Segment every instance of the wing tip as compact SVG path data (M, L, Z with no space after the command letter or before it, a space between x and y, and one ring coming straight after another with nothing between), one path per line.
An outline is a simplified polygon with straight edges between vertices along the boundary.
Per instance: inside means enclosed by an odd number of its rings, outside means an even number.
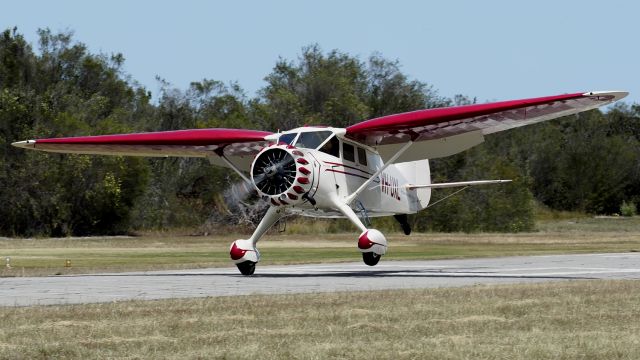
M583 96L592 97L610 97L610 102L614 102L619 100L629 95L629 92L625 91L617 90L613 91L592 91L584 93L583 92Z
M13 142L11 145L15 147L31 149L33 149L35 148L36 140L25 140L23 141Z

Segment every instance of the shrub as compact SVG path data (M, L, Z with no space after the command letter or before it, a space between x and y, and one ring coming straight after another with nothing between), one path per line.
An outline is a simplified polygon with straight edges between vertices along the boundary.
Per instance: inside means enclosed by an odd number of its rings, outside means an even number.
M620 207L620 212L622 216L629 217L636 215L637 211L637 207L636 206L633 202L629 202L623 201Z

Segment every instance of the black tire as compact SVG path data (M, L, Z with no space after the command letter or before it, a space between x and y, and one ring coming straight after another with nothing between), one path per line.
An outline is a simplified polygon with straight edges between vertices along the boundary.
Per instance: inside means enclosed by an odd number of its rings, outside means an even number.
M411 227L409 223L408 222L408 218L407 214L398 214L394 215L394 217L399 223L405 235L410 235L411 231Z
M410 235L412 230L409 224L408 223L404 223L400 225L405 235Z
M247 261L240 263L236 264L241 274L247 276L253 275L255 271L255 267L256 263L251 261Z
M366 265L371 266L375 266L379 261L381 257L381 255L379 255L373 252L365 252L367 253L362 253L363 260Z

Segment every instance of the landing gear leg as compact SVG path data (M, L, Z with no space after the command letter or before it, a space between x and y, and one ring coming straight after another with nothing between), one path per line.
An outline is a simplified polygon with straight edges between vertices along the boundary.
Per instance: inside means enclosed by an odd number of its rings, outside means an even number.
M338 209L362 231L357 244L359 250L362 254L364 263L370 266L376 265L379 261L382 255L386 254L387 244L386 239L382 233L375 229L367 229L365 225L360 220L351 207L337 200L333 203Z
M284 209L275 206L271 206L249 239L240 239L233 242L230 249L230 257L243 275L251 275L254 273L256 264L260 259L260 254L256 247L256 244L261 237L268 231L271 226L281 218L284 212Z

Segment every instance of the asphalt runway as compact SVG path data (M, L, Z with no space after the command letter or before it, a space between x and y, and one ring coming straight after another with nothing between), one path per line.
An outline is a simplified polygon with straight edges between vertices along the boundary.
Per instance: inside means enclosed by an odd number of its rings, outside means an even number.
M176 298L262 294L276 294L418 288L453 287L475 285L554 281L586 279L640 279L640 253L610 253L604 254L533 256L425 261L387 261L383 258L377 266L369 267L361 263L348 263L278 266L258 266L254 276L246 277L239 274L236 268L218 268L191 270L141 272L63 276L0 278L0 306L19 306L88 303Z

